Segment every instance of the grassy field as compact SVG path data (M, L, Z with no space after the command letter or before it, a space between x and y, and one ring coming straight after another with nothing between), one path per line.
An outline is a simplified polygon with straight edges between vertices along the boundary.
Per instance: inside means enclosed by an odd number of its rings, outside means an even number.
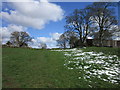
M84 76L85 73L82 69L81 73L79 69L68 69L69 68L65 66L66 62L66 60L70 59L72 57L67 57L64 55L64 51L56 52L58 51L42 50L29 49L19 48L3 48L2 57L2 69L3 67L2 73L3 75L2 80L3 88L113 88L120 87L119 84L113 83L106 81L100 79L96 77L92 77L90 78L90 82L85 79ZM89 49L83 49L84 52L90 51L93 49L95 50L95 48L87 48ZM113 52L114 49L110 48L113 50L108 50L108 55L109 53L109 52ZM118 55L117 51L111 54L115 54ZM96 50L97 52L102 52L98 50L97 49L97 47ZM71 51L67 51L67 53L69 53L70 55ZM103 50L104 52L104 48L99 50ZM69 67L71 68L73 66ZM81 77L81 78L78 77L82 76ZM106 52L107 54L107 51Z
M102 52L106 54L117 55L120 59L120 48L116 48L106 47L86 47L88 48L83 50L85 51L89 51Z

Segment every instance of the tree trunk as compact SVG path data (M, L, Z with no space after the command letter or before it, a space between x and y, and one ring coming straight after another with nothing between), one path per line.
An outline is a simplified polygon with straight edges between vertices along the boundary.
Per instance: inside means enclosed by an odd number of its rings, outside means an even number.
M64 50L66 47L66 42L64 42Z
M102 37L103 29L104 28L100 27L99 36L99 46L102 47Z
M81 39L80 40L79 42L80 48L83 47L83 43Z
M80 34L80 41L79 42L80 48L83 47L83 43L82 36L82 32L78 33Z

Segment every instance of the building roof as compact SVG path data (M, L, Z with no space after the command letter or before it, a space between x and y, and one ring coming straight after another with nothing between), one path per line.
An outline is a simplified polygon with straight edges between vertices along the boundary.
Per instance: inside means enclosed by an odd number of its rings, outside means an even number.
M87 37L87 39L93 39L93 37Z

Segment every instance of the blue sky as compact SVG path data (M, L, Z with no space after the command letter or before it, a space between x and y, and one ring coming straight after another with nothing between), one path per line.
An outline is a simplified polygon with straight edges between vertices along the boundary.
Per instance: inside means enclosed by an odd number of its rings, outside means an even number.
M64 26L66 22L65 23L65 18L64 18L60 21L55 22L51 21L47 24L44 26L46 27L40 30L36 30L31 28L29 30L30 34L34 37L50 37L49 33L56 33L54 32L63 33L65 31L64 28ZM78 2L80 3L76 2L72 3L74 2L57 2L54 4L60 5L58 6L62 6L61 7L65 12L65 13L64 17L68 15L73 12L73 10L77 8L82 9L87 5L91 4L93 2L89 3L91 2Z
M86 7L88 5L92 4L92 2L56 2L52 3L46 2L49 4L43 5L45 4L40 4L40 2L37 4L36 5L35 3L36 7L34 7L34 4L28 3L11 3L7 2L2 4L2 8L1 15L3 16L2 21L2 27L3 32L2 32L4 40L3 43L4 43L9 40L10 35L9 34L14 31L16 30L19 31L25 31L29 33L34 38L32 46L33 47L37 48L35 47L39 46L39 43L42 42L47 44L48 48L52 48L56 47L56 43L57 44L55 40L59 38L59 37L64 31L65 20L65 16L66 16L73 12L75 8L76 9L82 9ZM39 5L40 5L44 7L44 8L39 7L41 6L36 6ZM32 0L33 2L35 1L33 0ZM35 19L37 18L38 20Z

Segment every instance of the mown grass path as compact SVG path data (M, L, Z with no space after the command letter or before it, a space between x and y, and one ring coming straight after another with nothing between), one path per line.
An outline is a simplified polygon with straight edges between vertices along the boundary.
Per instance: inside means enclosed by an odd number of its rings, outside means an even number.
M68 68L64 66L65 62L65 57L63 52L59 52L47 50L37 50L33 49L15 48L3 48L2 59L2 70L3 78L2 76L3 82L2 80L3 88L90 88L89 84L93 86L91 87L104 88L112 88L119 87L119 85L113 84L108 82L102 81L97 78L91 78L91 82L86 81L83 79L78 79L79 76L82 76L83 73L77 73L80 71L76 69L68 69Z
M47 50L38 50L14 48L3 48L3 57L2 55L3 60L2 64L3 70L2 69L3 79L3 88L45 88L49 87L47 88L72 87L76 87L76 83L75 85L76 80L75 79L77 75L75 75L75 72L67 69L67 68L64 67L64 58L63 53L58 52L54 52Z

